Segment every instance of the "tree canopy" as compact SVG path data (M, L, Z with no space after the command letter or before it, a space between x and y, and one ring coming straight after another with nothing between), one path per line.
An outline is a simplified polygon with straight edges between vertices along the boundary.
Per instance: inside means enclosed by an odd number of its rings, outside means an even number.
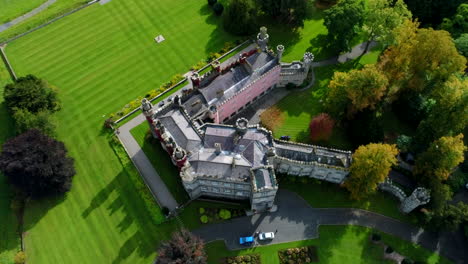
M251 0L231 0L225 10L224 15L224 22L223 20L224 27L227 31L236 35L247 35L253 33L256 28L257 28L256 23L257 12L255 8L254 2Z
M56 194L64 193L70 190L73 176L75 175L74 162L72 158L68 157L66 148L63 143L55 140L43 134L38 130L34 129L6 141L0 154L0 169L12 184L24 192L27 196L34 197L39 197Z
M456 13L453 17L449 18L444 18L444 19L441 25L441 28L450 32L454 38L460 37L459 36L463 33L467 33L468 31L468 4L461 4L457 9Z
M258 5L260 6L261 10L274 19L278 19L288 24L295 26L303 26L304 21L309 13L309 0L284 0L280 1L276 0L257 0Z
M464 160L464 152L467 149L463 142L463 133L453 137L442 137L431 144L428 149L417 157L415 167L415 174L425 178L434 178L440 181L447 180L454 168Z
M204 250L204 243L200 238L195 236L187 230L183 229L182 230L175 232L170 240L163 243L158 251L158 257L156 262L157 264L176 263L206 264L207 262L206 254Z
M411 12L407 8L403 0L397 0L396 2L392 0L368 0L367 7L364 17L365 17L363 25L364 30L368 33L368 41L377 40L386 45L393 43L393 36L392 31L399 26L406 20L412 18ZM367 51L368 45L364 52L365 53Z
M7 107L12 111L16 108L25 109L32 113L36 113L45 110L54 112L60 109L60 104L55 89L49 85L46 81L40 79L32 75L27 75L27 76L18 78L15 82L6 85L4 91L4 98Z
M369 64L358 70L357 69L347 72L335 72L333 77L329 84L329 91L326 103L326 107L331 114L339 119L346 112L348 117L352 117L354 114L367 108L374 109L376 105L381 99L385 95L388 83L387 77L382 73L373 64Z
M13 114L13 118L15 122L16 133L20 134L32 129L38 129L43 133L49 136L55 136L55 127L56 129L55 121L48 111L41 111L36 113L32 113L25 109L16 109Z
M463 56L468 57L468 33L463 33L465 34L461 34L461 36L454 41L455 45L458 50Z
M316 142L324 140L328 140L332 134L335 121L326 113L322 113L313 118L310 124L310 135L312 142Z
M391 145L378 143L372 143L365 146L360 146L353 155L353 161L350 168L350 177L345 181L344 186L350 191L352 199L359 199L363 198L377 189L379 183L381 183L387 178L392 166L397 163L396 155L399 153L395 145Z
M357 34L363 25L364 15L364 10L365 10L363 1L359 0L348 0L346 1L340 1L332 7L324 12L324 24L328 30L328 43L339 52L343 51L347 51L351 49L351 41Z
M422 22L423 26L429 26L436 27L442 22L443 18L452 17L456 12L458 6L467 1L465 0L409 0L405 0L406 4L407 4L409 9L412 13L414 17L418 18L418 20Z

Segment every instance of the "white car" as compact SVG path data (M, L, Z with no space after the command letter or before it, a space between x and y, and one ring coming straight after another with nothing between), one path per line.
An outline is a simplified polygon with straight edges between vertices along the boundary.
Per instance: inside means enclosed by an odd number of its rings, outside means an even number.
M264 240L270 240L274 239L274 235L275 236L273 232L263 232L259 234L259 240L263 241Z

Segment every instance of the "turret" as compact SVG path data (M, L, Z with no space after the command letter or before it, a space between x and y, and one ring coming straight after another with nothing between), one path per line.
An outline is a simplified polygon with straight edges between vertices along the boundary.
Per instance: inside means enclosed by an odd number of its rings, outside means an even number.
M312 53L308 52L306 52L303 57L303 61L305 70L307 73L314 59L314 55Z
M267 45L269 40L269 36L267 33L267 29L266 27L262 27L261 26L260 31L257 36L257 44L260 50L260 51L264 51L267 49Z
M192 85L194 89L199 87L200 85L200 77L198 73L194 72L191 76L190 78L192 82Z
M277 57L279 64L281 61L284 50L284 46L282 45L278 45L277 48Z
M173 159L175 163L175 164L179 169L183 167L185 165L187 158L187 156L185 150L179 147L176 147L173 154Z
M247 132L248 126L248 120L245 118L240 118L236 120L235 127L237 135L242 136Z
M408 213L415 209L417 207L421 205L427 204L430 200L430 193L427 189L420 187L419 187L414 190L412 194L404 200L403 201L400 206L400 210L404 213Z
M150 126L153 122L152 117L154 113L153 108L153 107L150 101L149 101L145 98L140 102L142 103L141 108L143 113L150 124Z
M211 65L213 69L214 70L219 73L221 72L220 62L218 60L214 60L211 64Z

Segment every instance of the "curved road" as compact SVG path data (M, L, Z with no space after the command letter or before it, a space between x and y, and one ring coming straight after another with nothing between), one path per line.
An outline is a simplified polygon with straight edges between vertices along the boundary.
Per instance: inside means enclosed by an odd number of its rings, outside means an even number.
M277 236L270 243L274 244L318 238L319 234L318 229L319 225L355 225L373 228L417 244L448 258L453 260L457 263L467 263L468 257L468 244L461 233L443 233L439 235L379 214L359 209L344 208L324 209L317 209L310 207L308 203L296 194L287 190L279 189L277 196L278 212L242 217L218 224L206 225L192 232L208 242L223 239L230 250L243 249L238 243L238 236L251 235L258 231L273 231L278 230Z
M51 5L57 1L55 0L49 0L42 4L38 7L27 13L8 22L0 25L0 32L1 32L33 16L47 8Z

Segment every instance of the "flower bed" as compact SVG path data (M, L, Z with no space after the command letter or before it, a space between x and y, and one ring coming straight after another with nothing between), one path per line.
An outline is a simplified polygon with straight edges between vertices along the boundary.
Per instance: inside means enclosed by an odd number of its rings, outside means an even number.
M203 224L214 223L219 222L230 219L234 217L244 216L245 214L244 210L240 209L226 208L199 208L199 221Z
M229 257L225 258L225 260L221 263L230 264L259 264L261 263L260 256L259 254L248 254L250 255L237 256Z
M291 248L283 250L278 251L278 253L279 259L281 264L304 264L314 262L318 262L318 258L317 251L315 246L304 246L306 247L295 248Z

